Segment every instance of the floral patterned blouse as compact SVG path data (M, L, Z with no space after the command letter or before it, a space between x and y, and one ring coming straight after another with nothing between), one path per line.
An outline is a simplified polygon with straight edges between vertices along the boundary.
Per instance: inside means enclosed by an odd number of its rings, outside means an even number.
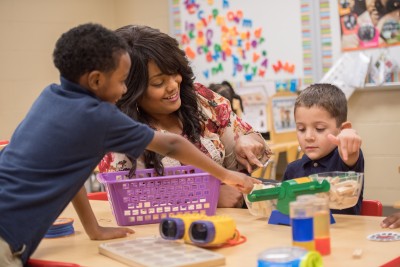
M201 151L218 163L222 165L226 168L232 170L240 171L245 169L242 165L237 162L234 150L236 140L243 135L255 132L250 125L243 121L232 111L229 101L223 97L207 88L203 84L196 83L194 84L200 106L204 115L204 119L205 129L200 138L201 144ZM123 154L115 153L108 153L102 160L98 166L100 172L112 172L116 171L127 170L132 167L131 161ZM164 167L168 167L181 166L180 162L172 158L164 157L162 160ZM144 169L145 165L142 158L138 158L137 163L137 169ZM166 132L164 129L158 131Z

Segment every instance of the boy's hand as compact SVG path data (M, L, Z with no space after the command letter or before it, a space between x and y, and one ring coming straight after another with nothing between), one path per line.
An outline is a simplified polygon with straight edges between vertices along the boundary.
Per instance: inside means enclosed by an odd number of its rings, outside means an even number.
M391 228L389 229L399 228L400 226L400 212L399 212L391 215L384 219L381 223L381 227L384 228Z
M243 195L243 194L233 187L225 184L220 185L220 191L217 208L241 208L243 205L244 200Z
M95 231L90 232L92 233L86 233L88 234L90 239L93 240L106 240L120 238L126 237L131 234L135 233L135 231L129 228L115 227L106 227L98 226Z
M236 188L241 192L247 194L251 192L253 188L254 184L258 184L262 182L258 180L250 177L243 173L227 170L227 173L225 177L224 176L222 181L226 184L232 186Z
M133 229L128 228L116 227L103 227L99 225L97 220L90 205L84 185L75 196L72 201L74 207L81 221L86 233L91 240L105 240L125 237L130 234L134 233Z
M359 154L359 150L361 146L362 141L360 137L355 130L350 128L351 129L343 129L337 137L331 134L328 135L328 139L334 144L338 146L339 152L344 162L349 166L354 165L358 159Z

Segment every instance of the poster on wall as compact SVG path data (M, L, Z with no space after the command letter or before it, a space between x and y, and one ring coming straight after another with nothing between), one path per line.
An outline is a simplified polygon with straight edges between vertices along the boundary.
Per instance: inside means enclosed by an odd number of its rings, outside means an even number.
M267 110L267 106L268 92L267 94L266 89L263 85L251 84L247 84L246 86L240 87L237 90L242 100L243 106L243 110L242 119L251 125L252 125L253 129L259 132L264 133L268 132Z
M294 107L296 99L296 96L292 96L288 97L276 97L272 98L272 113L274 124L274 128L276 133L291 132L296 130L296 126L294 118Z
M340 19L341 37L342 51L360 50L361 49L385 47L393 45L400 45L400 0L337 0Z

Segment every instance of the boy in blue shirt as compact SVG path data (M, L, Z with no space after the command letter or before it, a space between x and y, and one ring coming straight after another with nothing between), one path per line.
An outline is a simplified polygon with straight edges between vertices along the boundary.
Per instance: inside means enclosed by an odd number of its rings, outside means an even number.
M248 192L252 190L254 180L244 174L225 169L209 158L187 140L178 135L155 132L147 126L133 120L118 110L115 104L126 91L125 81L129 73L131 62L125 41L109 30L97 24L88 23L73 28L62 35L57 42L53 55L54 63L61 75L61 85L53 84L44 89L14 133L9 143L0 153L0 266L21 266L26 263L51 225L83 185L87 178L106 153L111 152L125 153L136 159L146 149L175 158L182 162L196 166L243 192Z
M362 152L360 148L361 144L361 138L352 127L351 123L347 119L347 101L345 95L340 89L333 85L329 84L314 84L303 90L297 98L295 103L294 112L294 116L296 124L297 137L301 148L304 153L302 158L293 162L288 165L284 174L283 180L287 180L324 172L339 171L346 171L364 172L364 160ZM341 210L332 210L333 213L348 214L360 214L363 195L363 188L356 205L350 208Z

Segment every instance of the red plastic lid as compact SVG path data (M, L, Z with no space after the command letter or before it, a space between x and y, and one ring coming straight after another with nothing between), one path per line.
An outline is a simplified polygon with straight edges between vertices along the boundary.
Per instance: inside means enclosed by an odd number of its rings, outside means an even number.
M8 140L0 140L0 145L6 145L10 142Z

